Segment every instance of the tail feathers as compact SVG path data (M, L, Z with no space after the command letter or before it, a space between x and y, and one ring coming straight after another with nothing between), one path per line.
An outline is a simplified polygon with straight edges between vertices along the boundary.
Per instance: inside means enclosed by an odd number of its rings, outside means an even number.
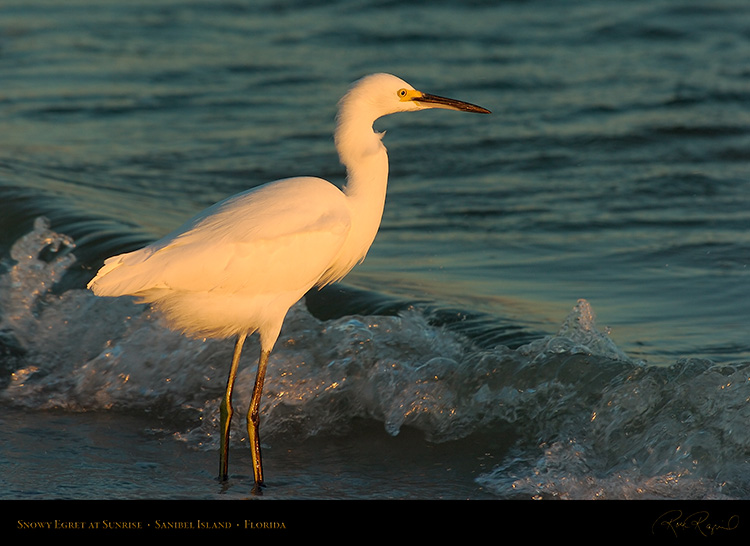
M92 280L88 283L87 288L93 291L95 295L105 297L116 297L126 295L138 295L143 291L154 287L149 285L139 273L139 268L135 267L144 260L146 256L139 256L140 251L116 256L108 258Z

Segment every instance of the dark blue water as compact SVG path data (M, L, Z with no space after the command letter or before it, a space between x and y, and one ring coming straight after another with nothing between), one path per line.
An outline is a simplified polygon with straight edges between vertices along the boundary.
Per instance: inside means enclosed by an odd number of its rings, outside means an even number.
M419 89L484 105L494 114L480 117L439 110L380 119L392 166L383 227L366 260L338 286L312 296L292 311L272 358L263 413L267 498L681 499L750 497L750 341L748 288L750 255L750 6L741 1L527 2L184 2L31 2L0 5L0 399L1 498L245 498L249 489L249 459L240 422L236 423L229 486L215 483L218 405L225 381L232 343L188 340L170 332L147 310L126 301L100 300L82 288L104 258L153 240L226 195L278 178L310 174L344 182L331 139L336 102L352 81L370 72L393 72ZM249 398L256 346L250 345L238 382L237 405Z

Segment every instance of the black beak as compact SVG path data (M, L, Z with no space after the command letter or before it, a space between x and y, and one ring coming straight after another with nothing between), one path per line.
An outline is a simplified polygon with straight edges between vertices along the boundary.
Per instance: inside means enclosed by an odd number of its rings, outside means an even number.
M415 102L422 103L426 103L429 107L456 110L466 112L480 113L487 114L491 113L488 109L469 103L457 100L424 93L422 95L413 99Z

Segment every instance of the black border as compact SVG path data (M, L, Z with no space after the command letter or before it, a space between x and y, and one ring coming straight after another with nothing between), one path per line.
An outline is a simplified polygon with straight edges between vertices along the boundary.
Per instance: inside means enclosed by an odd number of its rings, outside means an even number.
M750 538L750 504L746 501L406 501L307 500L280 501L250 497L245 501L0 501L0 535L11 544L59 536L77 539L86 536L101 541L110 538L186 538L190 536L296 538L316 536L353 540L385 538L443 538L480 535L500 540L507 538L535 540L546 538L625 539L653 540L670 545L698 539L709 542L746 541Z

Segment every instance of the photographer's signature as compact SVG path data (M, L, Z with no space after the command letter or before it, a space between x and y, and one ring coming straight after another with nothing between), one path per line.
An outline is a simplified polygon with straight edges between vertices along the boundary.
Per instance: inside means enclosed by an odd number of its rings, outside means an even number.
M652 534L657 534L660 530L673 533L676 537L681 532L691 531L707 537L723 532L733 531L737 529L739 525L739 515L733 515L725 520L712 520L708 511L697 511L685 515L682 510L670 510L661 515L652 525Z

